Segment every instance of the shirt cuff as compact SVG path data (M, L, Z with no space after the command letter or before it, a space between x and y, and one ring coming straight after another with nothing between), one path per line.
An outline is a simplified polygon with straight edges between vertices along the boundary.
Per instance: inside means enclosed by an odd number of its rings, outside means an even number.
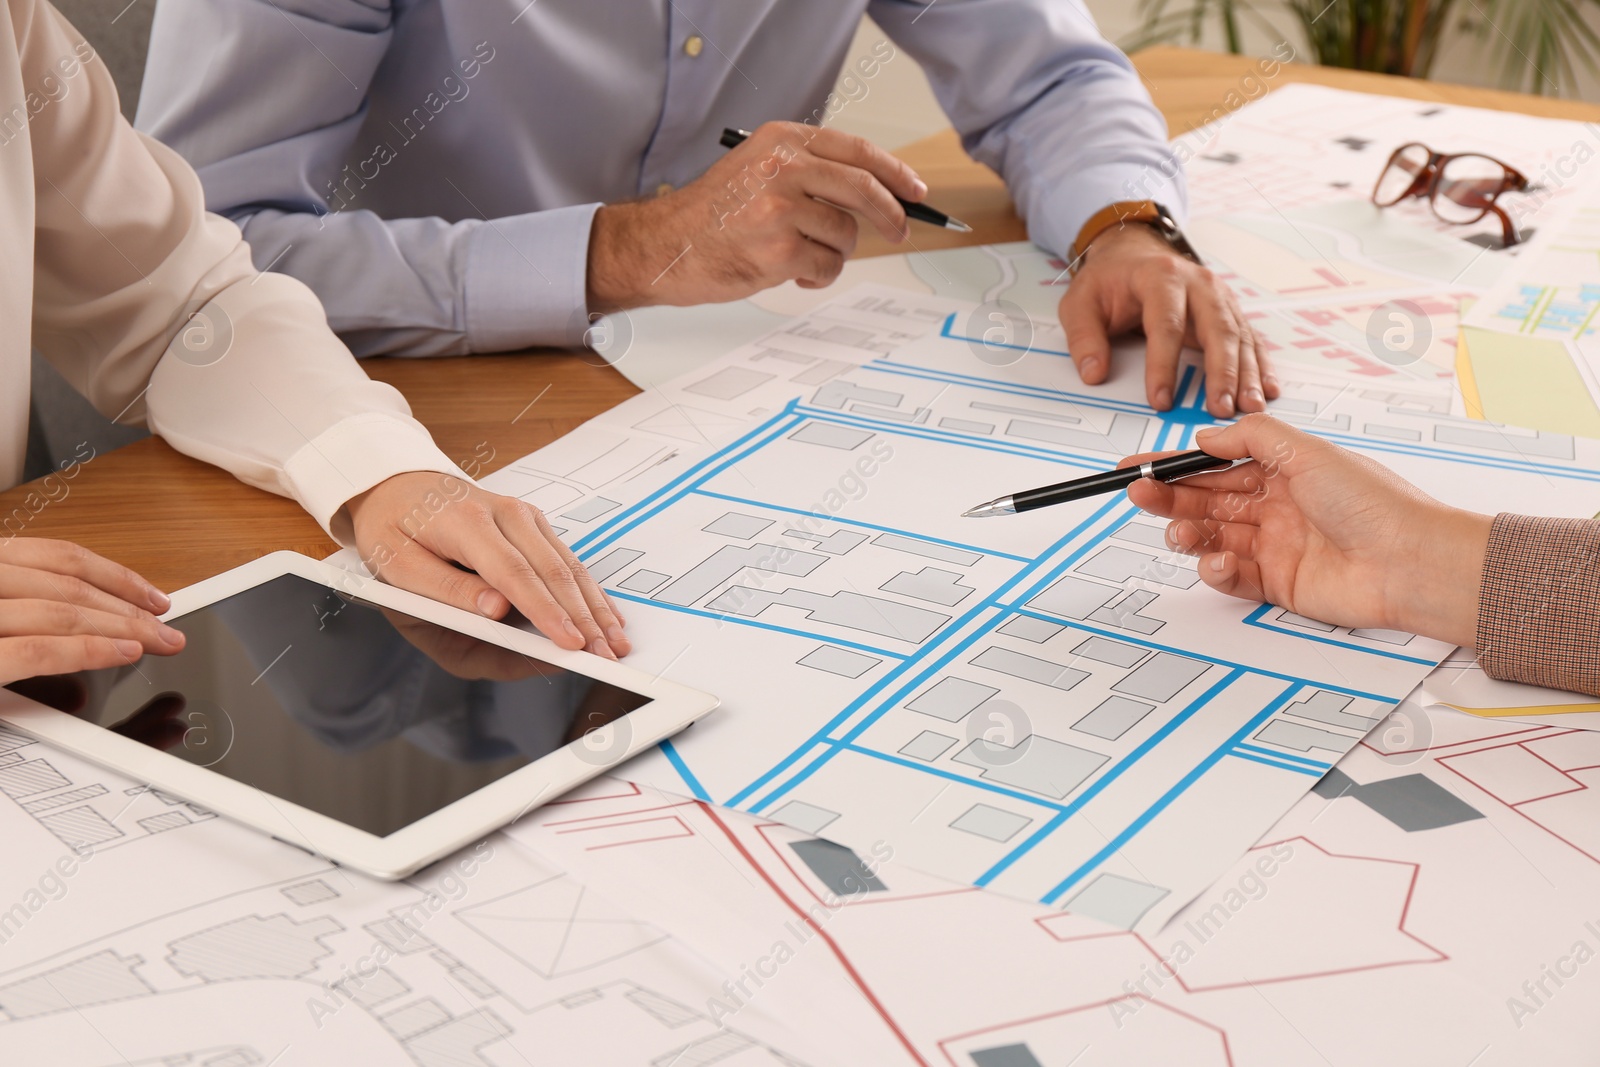
M476 483L438 448L425 428L414 420L384 412L347 417L306 443L287 460L283 474L296 499L341 547L354 544L353 529L345 506L348 501L398 473L431 472L454 477L469 485Z
M1480 590L1476 642L1480 663L1493 678L1600 695L1600 542L1600 522L1582 519L1539 518L1499 514L1492 524Z
M589 325L587 303L587 259L591 226L600 204L596 203L483 221L473 232L468 246L465 279L465 312L468 342L473 352L504 352L538 345L579 346Z
M1113 203L1128 201L1152 200L1166 207L1180 226L1186 221L1187 196L1181 178L1169 175L1160 167L1108 164L1091 168L1062 179L1045 195L1027 222L1030 240L1064 259L1069 256L1080 231L1091 216ZM1174 156L1173 165L1176 174L1182 174Z

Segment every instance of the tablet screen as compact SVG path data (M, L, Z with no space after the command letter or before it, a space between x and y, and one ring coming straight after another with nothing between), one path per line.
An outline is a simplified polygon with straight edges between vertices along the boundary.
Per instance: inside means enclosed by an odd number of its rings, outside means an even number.
M25 695L374 835L385 836L570 743L597 765L614 758L581 742L583 734L649 703L648 698L294 576L285 575L170 621L189 641L175 657L147 656L126 667L23 682L13 687Z

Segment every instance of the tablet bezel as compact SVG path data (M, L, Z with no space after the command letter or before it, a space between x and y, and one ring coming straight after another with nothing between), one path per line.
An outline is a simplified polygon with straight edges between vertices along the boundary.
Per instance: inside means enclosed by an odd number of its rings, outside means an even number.
M670 737L715 708L719 698L588 653L561 649L546 639L295 552L279 551L172 593L166 620L185 615L284 575L295 575L323 586L510 649L649 698L652 702L382 838L71 715L0 687L0 722L90 761L179 796L293 845L386 880L398 880L511 822L523 814Z

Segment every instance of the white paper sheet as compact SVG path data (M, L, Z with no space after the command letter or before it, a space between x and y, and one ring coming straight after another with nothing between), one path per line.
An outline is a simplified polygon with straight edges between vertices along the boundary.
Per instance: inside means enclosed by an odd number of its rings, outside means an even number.
M381 883L328 863L0 728L0 836L7 858L0 870L0 1061L12 1067L282 1067L356 1063L378 1067L495 1067L518 1063L698 1064L719 1061L770 1065L848 1061L814 1053L828 1042L792 1029L755 1004L732 1019L712 1019L706 1008L729 978L663 930L621 908L522 844L497 834L403 883Z
M1165 551L1161 528L1117 495L997 521L959 519L961 509L999 494L1106 468L1131 451L1185 447L1207 417L1192 367L1175 410L1160 416L1144 405L1142 372L1128 359L1106 387L1082 388L1048 324L993 317L994 309L893 290L864 288L596 419L560 442L562 468L619 452L617 442L717 440L551 514L581 557L624 605L644 669L719 693L724 708L669 745L627 768L629 777L784 821L860 849L887 840L904 862L933 873L1154 931L1213 880L1450 650L1409 635L1335 628L1215 594L1198 583L1192 562ZM1451 504L1486 509L1591 511L1600 495L1600 443L1490 426L1453 416L1436 387L1405 382L1338 385L1309 378L1289 382L1276 414L1377 458ZM493 489L539 501L557 464L538 453L485 481Z
M609 892L628 892L651 922L696 939L717 968L736 977L718 996L725 1010L826 1011L832 1041L864 1063L994 1065L1230 1064L1236 1067L1344 1064L1578 1065L1589 1062L1599 1033L1589 971L1600 951L1597 735L1496 723L1408 705L1383 724L1205 893L1157 935L1141 935L927 876L884 845L852 853L780 824L608 781L510 831Z

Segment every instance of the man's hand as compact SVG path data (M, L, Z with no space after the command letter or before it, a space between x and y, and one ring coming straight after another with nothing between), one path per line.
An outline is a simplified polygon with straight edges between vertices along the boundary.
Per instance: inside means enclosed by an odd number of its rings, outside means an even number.
M166 596L134 572L73 543L42 538L16 537L0 544L0 685L27 678L126 665L147 653L170 655L185 647L183 633L160 622L155 615L171 606Z
M805 288L823 288L835 279L857 244L857 213L889 240L896 243L907 237L907 217L895 197L920 202L927 187L905 163L859 137L799 123L767 122L689 185L659 198L602 207L594 218L589 250L588 299L592 313L659 304L688 305L737 300L792 279Z
M624 619L573 552L561 542L539 510L516 499L493 494L448 475L414 472L393 476L347 503L361 557L378 576L393 584L489 618L502 619L514 606L556 645L615 659L631 651Z
M1475 642L1479 592L1492 519L1441 504L1377 463L1264 415L1252 415L1226 427L1200 430L1195 444L1219 458L1251 460L1225 471L1198 475L1169 484L1143 478L1129 487L1128 496L1139 508L1171 519L1166 538L1174 550L1199 557L1198 574L1207 585L1234 596L1267 601L1304 616L1343 626L1392 628L1470 646ZM1134 456L1122 462L1127 466L1152 457Z
M1141 326L1148 341L1145 374L1148 403L1159 411L1172 407L1180 353L1186 345L1204 350L1207 408L1217 418L1231 418L1237 413L1265 411L1265 402L1280 392L1265 352L1228 286L1207 270L1181 255L1146 224L1128 224L1108 230L1090 244L1085 261L1060 302L1059 313L1079 376L1088 385L1100 384L1107 378L1111 354L1110 337Z

